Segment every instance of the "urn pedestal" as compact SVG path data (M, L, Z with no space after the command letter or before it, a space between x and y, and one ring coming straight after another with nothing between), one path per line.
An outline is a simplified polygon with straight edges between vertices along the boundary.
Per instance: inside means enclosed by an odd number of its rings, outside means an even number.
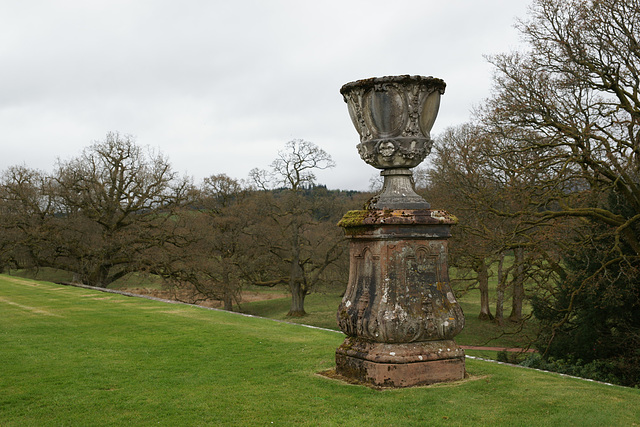
M368 210L348 212L340 223L350 241L350 274L348 287L337 313L339 327L348 336L336 352L336 372L340 375L378 386L406 387L461 379L465 376L464 352L452 338L463 329L464 323L463 313L449 285L447 262L447 240L450 236L450 228L457 220L444 211L425 210Z

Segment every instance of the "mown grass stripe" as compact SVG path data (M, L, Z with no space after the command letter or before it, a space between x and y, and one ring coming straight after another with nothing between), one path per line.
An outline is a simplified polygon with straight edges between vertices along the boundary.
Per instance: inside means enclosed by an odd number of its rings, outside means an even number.
M62 316L49 312L45 310L34 307L32 307L21 304L8 300L4 298L0 297L0 303L2 303L17 307L22 309L33 313L47 316L62 317Z

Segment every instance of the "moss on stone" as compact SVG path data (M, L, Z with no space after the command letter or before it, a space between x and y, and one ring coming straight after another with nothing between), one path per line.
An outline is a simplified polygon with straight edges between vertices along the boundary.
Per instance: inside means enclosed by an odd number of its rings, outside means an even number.
M364 220L371 212L367 210L352 210L348 211L338 223L338 226L345 228L354 227L359 227L364 225Z

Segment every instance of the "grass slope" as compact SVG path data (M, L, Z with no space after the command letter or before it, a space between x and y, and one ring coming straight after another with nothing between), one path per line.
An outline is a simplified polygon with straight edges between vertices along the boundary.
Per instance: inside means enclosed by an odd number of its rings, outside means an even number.
M472 360L466 361L471 380L453 384L407 389L378 391L317 376L316 372L333 367L334 350L342 340L341 334L199 308L140 299L0 275L0 426L97 425L363 425L632 425L640 419L640 390L608 386L525 369Z
M455 337L456 342L463 345L506 347L522 347L527 346L531 338L535 336L535 323L530 321L524 325L524 329L520 331L521 325L506 321L504 326L502 327L491 321L482 321L477 318L481 308L479 298L475 298L475 293L468 293L461 298L460 303L465 314L465 327L461 333ZM336 294L329 294L315 293L307 296L305 300L305 308L308 314L300 318L286 317L291 305L291 297L249 302L241 305L242 311L247 314L332 329L339 330L336 318L337 308L342 298ZM497 351L467 351L471 354L495 359Z
M476 290L463 293L459 300L465 314L466 325L462 332L456 336L456 341L463 345L509 347L525 347L536 334L534 321L527 322L524 326L524 330L520 331L520 325L511 323L507 321L503 327L497 325L493 322L479 320L480 304L479 292ZM235 308L248 314L338 330L336 319L336 312L341 299L339 289L332 292L314 293L305 298L305 308L308 314L300 319L287 317L292 297L246 302ZM162 289L162 281L148 275L131 274L109 285L110 289L128 290L134 288ZM41 268L37 270L20 270L12 271L12 275L30 279L53 281L71 281L71 273L48 268ZM288 293L285 288L273 289L253 286L250 290L262 293ZM495 359L497 352L491 351L469 351L473 355ZM496 282L494 273L490 284L490 297L492 306L495 302L495 292ZM505 309L507 313L511 309L507 298ZM458 274L457 269L452 269L452 274Z
M465 315L465 326L461 333L455 337L456 342L462 345L497 347L511 347L520 348L529 346L537 334L537 322L533 318L524 323L513 323L505 319L504 325L500 326L493 321L479 320L480 306L480 294L477 289L462 291L463 286L458 284L459 301ZM291 297L243 303L239 309L243 312L248 314L338 330L336 316L337 308L341 300L338 291L324 293L314 293L307 296L305 300L305 308L308 314L301 318L293 318L287 317L291 302ZM495 310L497 279L496 265L493 265L489 282L489 295L491 310ZM487 350L466 350L467 354L490 359L496 359L499 352ZM511 301L509 297L504 302L504 310L507 317L511 309ZM450 268L450 274L454 277L461 278L461 272L454 268ZM531 307L525 302L523 309L525 315L529 314ZM508 256L505 261L505 267L510 266L513 257Z

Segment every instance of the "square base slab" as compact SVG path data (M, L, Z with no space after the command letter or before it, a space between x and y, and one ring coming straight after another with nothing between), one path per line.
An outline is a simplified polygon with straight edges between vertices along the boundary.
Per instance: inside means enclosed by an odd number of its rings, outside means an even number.
M465 362L464 351L457 346L453 340L434 341L423 343L407 343L393 344L364 342L349 336L336 352L336 373L348 378L382 387L406 387L461 380L465 377Z

